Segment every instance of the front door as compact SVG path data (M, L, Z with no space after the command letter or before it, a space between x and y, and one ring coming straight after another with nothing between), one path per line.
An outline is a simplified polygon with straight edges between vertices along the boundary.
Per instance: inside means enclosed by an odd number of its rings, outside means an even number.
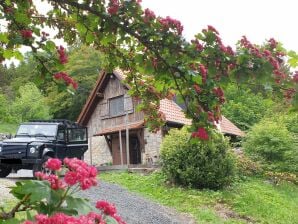
M138 139L136 135L132 134L129 137L129 156L130 164L140 164L141 162L141 155L140 144ZM120 146L119 135L117 134L112 136L112 151L113 165L121 165L121 156L120 150L121 152ZM122 133L122 154L123 164L127 164L126 144L126 135Z
M140 144L138 139L137 136L130 136L129 142L130 144L130 164L140 164L141 162L141 155Z
M121 153L120 146L119 135L113 135L112 140L112 151L113 165L121 165ZM122 154L123 164L127 164L126 147L126 139L124 134L122 137Z

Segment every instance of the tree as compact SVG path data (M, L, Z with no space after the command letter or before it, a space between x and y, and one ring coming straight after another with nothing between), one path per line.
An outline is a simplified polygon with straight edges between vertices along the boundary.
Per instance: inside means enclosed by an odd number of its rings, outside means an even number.
M51 117L49 111L49 106L46 105L44 97L33 83L27 83L27 84L19 88L19 95L12 104L11 107L10 111L12 118L15 122L20 122L27 121L33 119L48 119Z
M239 88L235 85L229 85L226 90L226 94L227 102L223 107L223 114L227 117L234 123L243 130L248 130L252 126L257 123L269 112L271 112L274 101L268 96L264 96L260 93L253 93L250 89L246 88Z
M105 61L103 54L93 48L82 45L78 45L70 49L69 55L68 62L65 67L66 72L71 75L78 84L78 89L72 94L69 92L59 89L55 83L49 86L46 91L47 95L47 101L50 106L51 115L52 113L55 118L64 118L72 120L76 120L87 98L94 86L96 82L95 82L99 74L99 70L101 69L102 65Z
M23 58L16 47L23 45L30 46L39 63L39 70L46 80L54 80L59 85L65 84L77 90L77 83L66 73L64 64L68 61L65 50L62 46L58 47L49 39L49 35L43 31L43 26L50 26L58 30L56 37L63 38L66 43L73 44L78 38L84 43L99 49L107 55L109 64L106 68L109 71L118 66L127 72L127 82L131 86L130 95L143 98L141 108L145 113L148 126L153 130L157 130L165 117L158 111L160 99L177 95L186 105L185 114L193 120L192 129L194 133L193 137L201 138L200 132L204 131L203 139L214 126L214 122L220 118L221 107L225 100L223 89L231 82L236 82L244 84L258 83L268 88L275 86L279 87L277 93L283 95L297 110L298 104L298 72L291 74L286 73L287 63L284 56L288 53L272 38L261 46L253 45L245 36L240 40L235 51L229 46L225 46L222 42L220 35L214 27L210 26L198 33L190 43L182 37L183 26L179 21L169 17L164 18L158 17L149 9L143 10L140 5L140 0L110 0L107 5L103 0L96 1L90 0L77 1L69 0L46 0L52 5L52 9L46 15L41 15L36 9L32 1L7 0L0 3L3 18L7 23L7 31L1 33L0 38L1 43L0 58ZM296 66L298 62L298 55L289 51L290 65ZM38 50L43 50L43 54Z

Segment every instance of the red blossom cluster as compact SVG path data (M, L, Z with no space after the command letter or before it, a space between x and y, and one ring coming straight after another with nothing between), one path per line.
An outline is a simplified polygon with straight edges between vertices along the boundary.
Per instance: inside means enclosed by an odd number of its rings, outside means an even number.
M203 127L199 127L197 131L192 133L191 137L194 138L199 138L201 140L208 140L209 138L209 136L207 132Z
M53 174L51 174L49 175L42 172L35 172L35 174L34 174L36 178L41 180L45 180L49 182L52 189L55 190L64 189L66 186L66 184L60 179L59 178L57 175Z
M97 181L96 177L97 175L97 171L95 167L89 165L83 161L76 158L68 159L70 158L65 158L64 160L64 164L68 167L69 171L65 173L64 181L70 186L72 186L76 184L79 184L82 190L85 190L97 185Z
M68 186L69 187L78 184L82 190L85 190L97 185L97 179L96 181L97 172L96 167L90 166L86 163L76 158L68 159L70 158L65 158L63 162L67 166L69 170L65 173L64 180L59 179L58 175L52 174L49 175L41 172L36 172L35 175L38 179L45 180L50 183L52 189L56 190L63 189ZM59 159L55 159L51 158L46 162L45 166L51 170L56 171L61 169L61 162Z
M77 81L76 83L67 73L63 72L59 72L53 75L54 79L59 80L64 80L64 82L68 85L72 85L74 89L77 89L78 87Z
M59 55L59 60L61 64L64 64L68 62L68 60L67 56L65 52L65 48L62 46L58 47L57 46L57 51Z
M108 13L111 15L113 15L117 14L117 13L119 9L120 5L118 0L110 0L108 9Z
M244 35L240 41L241 46L242 46L249 50L249 52L258 58L262 58L266 60L271 64L273 68L273 72L275 76L275 82L280 84L281 80L285 80L287 76L284 72L280 71L281 64L283 61L282 57L286 55L282 52L275 52L273 55L270 50L266 49L260 49L256 46L252 44L251 43ZM278 44L278 42L272 38L268 40L268 42L271 49L271 50L275 50Z
M181 35L183 30L183 27L180 21L172 18L168 16L165 18L160 18L159 21L163 27L167 29L172 28L177 30L178 35Z
M291 100L296 93L296 90L293 88L288 88L290 89L286 89L284 92L284 96L286 100Z
M121 218L121 217L116 214L117 212L116 207L108 202L101 200L103 201L98 201L96 204L96 208L97 208L102 211L105 215L108 215L112 217L120 224L125 224L125 223Z
M193 87L197 94L200 94L202 91L201 87L197 84L194 84Z
M51 170L53 171L57 171L61 169L62 164L61 160L57 159L50 159L46 162L45 166Z
M156 17L155 13L149 9L147 9L149 8L145 9L144 14L144 22L146 23L150 21L151 20L155 19Z
M191 43L195 45L195 49L200 52L204 49L204 46L198 41L200 40L194 39L196 40L191 40Z
M35 218L36 221L26 221L22 223L25 224L73 224L106 224L106 222L101 215L94 212L91 212L86 215L82 215L78 217L70 216L63 213L57 213L51 216L49 216L41 214L36 215ZM120 224L122 224L125 222L120 222L116 221Z
M20 32L23 38L28 39L32 38L32 34L33 34L32 30L26 29L22 30L20 30Z
M213 89L213 93L218 97L220 103L224 103L225 102L224 93L222 89L220 88L222 87L216 87Z
M202 81L204 85L205 84L207 80L207 71L206 67L202 64L200 64L199 67L200 73L202 77Z

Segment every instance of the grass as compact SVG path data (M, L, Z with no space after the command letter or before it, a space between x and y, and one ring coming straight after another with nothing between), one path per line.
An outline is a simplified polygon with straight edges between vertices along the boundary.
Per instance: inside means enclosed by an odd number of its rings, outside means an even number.
M294 185L285 183L278 186L275 186L261 179L254 178L250 178L245 181L235 183L232 187L220 191L202 190L188 189L177 187L173 187L165 185L165 181L161 174L157 173L149 175L132 174L125 172L112 172L110 173L102 173L99 178L109 182L116 183L123 186L131 191L136 192L161 204L174 208L179 211L191 214L198 223L212 223L216 224L229 223L247 223L247 220L258 223L292 224L297 223L298 217L298 187ZM227 217L223 217L225 214Z
M8 133L15 134L17 130L18 126L18 124L2 123L0 123L0 133Z

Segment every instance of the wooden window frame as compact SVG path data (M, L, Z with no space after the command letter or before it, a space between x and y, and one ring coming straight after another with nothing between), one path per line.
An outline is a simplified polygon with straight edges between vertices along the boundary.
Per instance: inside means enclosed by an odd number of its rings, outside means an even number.
M117 96L109 99L108 103L109 105L109 117L114 117L123 116L125 113L125 107L124 102L125 98L124 100L124 95L119 95L121 96ZM112 114L111 111L112 111L111 104L114 101L112 100L116 100L117 99L123 99L121 100L122 104L122 111L117 112L116 114ZM119 109L118 107L117 109Z

